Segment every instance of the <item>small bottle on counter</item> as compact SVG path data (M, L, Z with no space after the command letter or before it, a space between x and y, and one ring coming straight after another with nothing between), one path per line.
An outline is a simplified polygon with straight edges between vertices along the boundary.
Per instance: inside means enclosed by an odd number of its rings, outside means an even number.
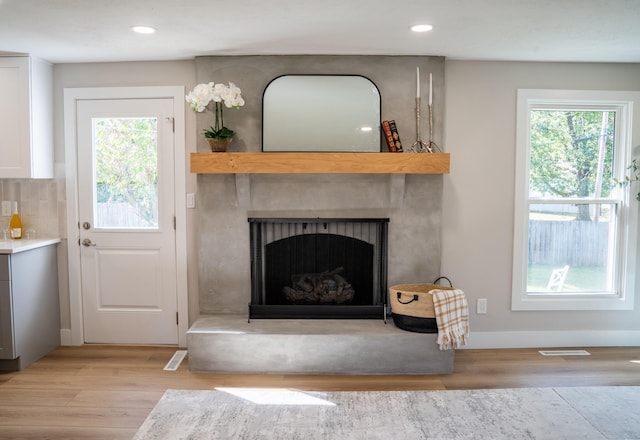
M9 228L10 232L11 239L22 239L22 222L18 212L17 201L13 201L13 214L10 220Z

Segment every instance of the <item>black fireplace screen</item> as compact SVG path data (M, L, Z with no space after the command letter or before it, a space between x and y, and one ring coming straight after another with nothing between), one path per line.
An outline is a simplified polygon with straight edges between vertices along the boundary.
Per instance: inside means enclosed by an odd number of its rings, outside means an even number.
M252 298L250 306L250 318L379 318L383 316L386 296L387 219L264 219L250 218L251 236Z

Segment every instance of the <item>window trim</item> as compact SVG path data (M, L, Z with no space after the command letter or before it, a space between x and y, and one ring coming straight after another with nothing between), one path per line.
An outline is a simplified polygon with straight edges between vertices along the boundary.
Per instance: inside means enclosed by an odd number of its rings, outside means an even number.
M514 240L512 294L512 311L541 310L633 310L634 298L637 241L638 207L629 187L616 189L610 197L598 198L597 202L610 201L618 205L617 224L619 238L615 244L614 269L616 276L613 294L600 293L580 294L553 293L545 294L527 292L528 236L529 212L529 172L530 110L542 108L580 108L598 110L604 107L616 109L616 152L614 158L614 176L621 178L632 158L632 146L639 142L632 140L632 126L637 138L640 130L640 118L634 119L633 104L640 105L640 92L518 89L517 94L515 190L514 211ZM593 198L572 198L571 202L595 202Z

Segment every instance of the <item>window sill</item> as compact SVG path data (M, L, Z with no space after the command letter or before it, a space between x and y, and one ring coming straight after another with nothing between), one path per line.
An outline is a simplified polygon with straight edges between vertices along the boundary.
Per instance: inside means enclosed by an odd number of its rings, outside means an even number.
M514 297L512 304L512 311L577 311L600 310L633 310L633 298L623 298L617 295L609 294L577 295L566 295L556 294L552 295L528 294L518 298Z

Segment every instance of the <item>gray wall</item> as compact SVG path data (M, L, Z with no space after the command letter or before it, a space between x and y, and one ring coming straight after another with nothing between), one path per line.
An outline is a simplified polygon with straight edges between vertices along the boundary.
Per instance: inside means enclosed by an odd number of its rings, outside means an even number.
M451 154L451 172L444 180L442 268L468 294L472 307L471 314L472 344L507 346L535 345L543 341L550 345L597 344L604 340L613 345L634 342L640 346L640 298L636 298L634 311L528 312L510 310L511 294L514 216L516 90L520 88L610 90L640 91L640 64L583 64L446 61L446 82L445 147ZM488 314L475 315L475 298L488 298ZM640 145L640 133L635 132L634 146Z
M246 313L250 294L249 226L246 219L258 211L263 216L283 217L285 212L293 216L336 217L389 217L389 285L433 281L440 273L440 259L442 176L419 175L403 177L384 175L274 175L230 176L200 175L198 179L198 203L200 308L202 313ZM415 139L416 66L421 68L422 112L426 111L429 72L433 73L434 93L434 139L437 143L442 136L443 82L444 59L437 57L337 56L245 56L241 57L202 57L196 59L197 82L232 82L241 87L246 104L240 110L225 110L225 125L238 132L230 147L230 151L261 151L262 92L270 81L283 74L360 74L372 80L380 89L382 104L382 119L395 119L404 145L410 145ZM213 123L213 115L209 113L198 114L198 133ZM205 151L209 147L201 136L198 141L198 150ZM246 188L249 194L238 197L237 187ZM428 133L427 122L423 118L422 133Z
M515 89L520 88L556 88L640 90L640 64L586 64L441 61L437 58L416 57L428 63L442 63L445 76L434 76L436 113L435 120L446 121L443 131L435 130L436 139L451 156L451 173L443 178L442 249L441 272L451 277L455 284L465 290L471 302L471 336L468 347L549 346L628 343L627 334L640 346L640 297L634 311L604 312L510 312L513 230L513 212L515 144ZM54 69L56 150L57 170L64 171L62 88L69 87L148 85L184 85L188 90L196 84L196 74L213 74L196 68L193 61L168 62L73 64L56 65ZM189 293L190 320L199 313L198 262L204 259L226 267L226 252L235 253L234 249L219 249L210 240L201 246L196 218L202 218L202 211L213 208L199 205L197 209L188 211ZM405 144L414 137L415 63L409 63L402 69L402 79L382 86L383 105L390 99L396 99L398 113L383 106L382 118L394 118L401 123L400 130ZM200 200L213 204L215 199L204 193L222 192L221 198L215 202L215 208L230 213L222 222L204 221L199 226L225 234L228 219L245 225L244 209L238 211L237 200L226 191L226 187L235 187L236 181L231 177L200 176L208 185L198 188ZM241 110L228 112L229 125L241 132L243 147L259 148L259 119L253 117L250 127L236 125L250 112L259 112L258 85L243 84L244 78L219 71L207 80L234 81L248 93L254 86L253 97ZM197 147L203 152L206 148L196 124L196 114L187 111L187 155ZM428 176L412 176L407 179L409 199L423 196L422 187L439 184ZM250 184L258 194L278 185L278 176ZM478 297L488 298L488 315L476 315L474 304ZM68 293L63 291L62 298L63 328L68 328ZM414 256L411 271L423 270L431 264ZM196 177L186 171L188 192L196 192ZM378 203L379 194L368 194L366 203ZM64 209L59 209L61 230L66 219ZM391 217L398 230L405 230L397 217ZM239 64L247 76L251 68ZM424 79L429 70L421 64ZM248 283L248 272L239 276ZM384 198L394 192L387 187ZM233 246L240 248L248 246L243 242ZM402 274L396 274L393 283L400 280ZM353 73L352 69L345 69L340 73ZM247 183L240 178L240 188ZM242 143L235 143L234 148L239 149Z

